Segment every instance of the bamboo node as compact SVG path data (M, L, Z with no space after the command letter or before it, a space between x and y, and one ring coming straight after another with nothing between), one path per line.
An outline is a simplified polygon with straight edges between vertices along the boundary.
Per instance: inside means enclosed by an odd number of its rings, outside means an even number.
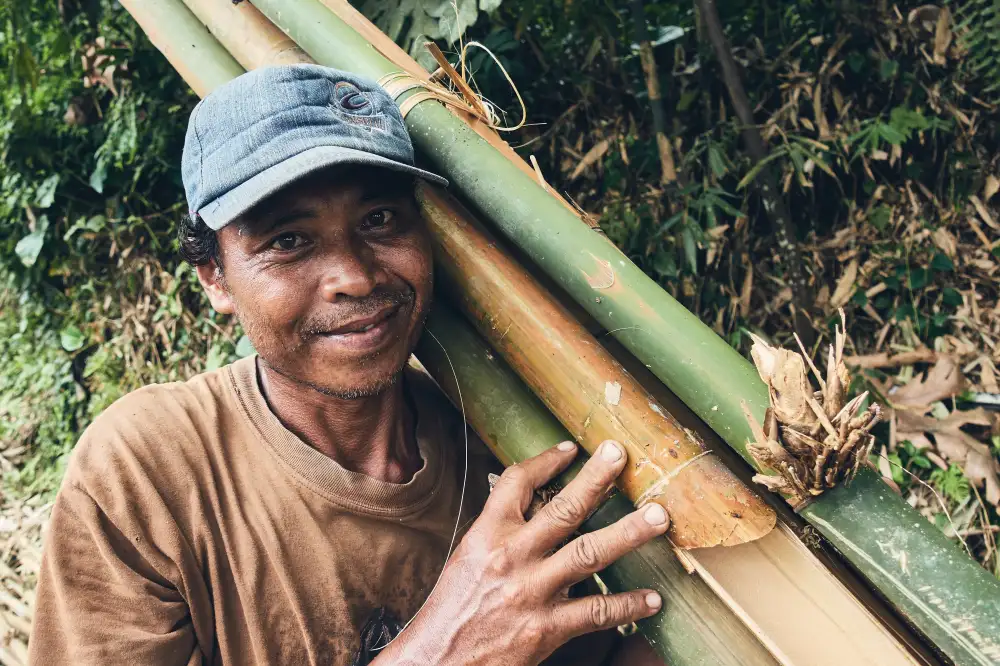
M743 402L743 408L754 438L748 444L748 451L759 467L769 472L754 475L753 480L772 491L782 493L798 511L813 498L842 483L849 483L868 460L875 441L870 431L880 418L880 408L875 402L862 411L868 392L846 401L850 378L843 356L846 339L846 318L841 309L842 327L835 329L835 342L829 346L825 379L799 342L801 353L774 347L754 334L751 355L761 378L769 388L770 404L761 425ZM810 377L811 372L818 390Z

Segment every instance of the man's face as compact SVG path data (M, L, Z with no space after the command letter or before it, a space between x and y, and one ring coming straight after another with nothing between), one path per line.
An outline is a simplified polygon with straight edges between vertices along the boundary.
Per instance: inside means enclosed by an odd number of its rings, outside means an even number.
M432 294L432 257L428 234L414 200L411 181L391 172L363 166L321 172L289 186L218 232L221 275L211 265L198 270L216 311L235 312L264 364L280 374L328 394L348 399L377 394L392 384L401 372L420 334Z

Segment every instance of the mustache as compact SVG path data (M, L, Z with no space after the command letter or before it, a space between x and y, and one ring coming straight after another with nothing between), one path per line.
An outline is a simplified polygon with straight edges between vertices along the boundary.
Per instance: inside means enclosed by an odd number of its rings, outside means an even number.
M410 304L415 300L415 295L412 289L400 289L382 288L376 290L371 294L362 298L344 297L342 302L338 302L333 311L328 310L323 316L311 319L304 323L300 330L304 336L310 336L321 335L339 328L355 320L371 316L390 308L394 308Z

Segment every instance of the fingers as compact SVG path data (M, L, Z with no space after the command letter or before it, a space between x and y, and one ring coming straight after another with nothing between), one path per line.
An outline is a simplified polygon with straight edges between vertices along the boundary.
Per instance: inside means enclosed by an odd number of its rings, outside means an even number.
M573 480L535 515L517 537L519 547L536 554L542 554L557 546L573 533L602 500L606 491L626 465L626 456L620 444L610 440L603 443Z
M603 569L625 554L665 532L669 526L669 518L662 506L652 503L623 518L614 524L577 538L540 563L539 578L552 591L571 585Z
M533 457L506 469L490 495L486 510L498 509L502 512L510 514L522 521L524 513L530 504L534 490L542 486L566 468L576 456L577 446L572 442L562 442Z
M660 595L653 590L638 590L638 591L609 595L597 594L559 604L555 612L555 623L561 631L569 632L567 640L586 633L614 628L652 616L660 610L662 603Z

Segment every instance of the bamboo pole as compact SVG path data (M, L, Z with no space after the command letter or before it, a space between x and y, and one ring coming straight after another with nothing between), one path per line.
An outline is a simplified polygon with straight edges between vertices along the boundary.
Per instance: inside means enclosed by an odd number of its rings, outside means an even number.
M456 404L464 408L464 417L502 462L508 465L532 456L571 436L501 359L497 357L468 324L438 299L425 326L430 334L421 337L416 356ZM778 663L748 629L699 576L690 576L663 540L642 546L599 574L613 592L651 585L664 596L664 610L654 617L639 623L640 630L667 664L745 665ZM586 521L581 531L589 532L611 524L632 510L631 501L616 493ZM557 483L564 486L583 463L579 461L568 473L561 476Z
M430 226L439 272L450 292L482 335L579 441L610 417L614 425L598 431L602 437L635 438L649 447L663 440L663 420L675 431L683 430L637 382L512 259L459 205L436 188L421 185L418 190L424 216ZM783 663L815 666L823 664L913 664L913 658L860 602L816 560L787 527L783 526L761 538L732 548L719 547L690 551L681 557L723 598ZM608 377L622 382L621 400L612 409L601 403L603 390ZM479 431L476 419L469 420Z
M775 512L745 487L693 432L684 428L653 397L626 372L603 347L491 239L452 198L435 189L420 184L417 194L430 227L438 268L446 274L470 320L573 435L592 454L605 439L615 439L624 445L630 462L618 483L627 496L640 506L652 500L663 505L671 516L670 540L680 548L734 545L758 539L774 528Z
M424 102L412 108L406 123L421 154L430 160L475 207L640 360L751 464L745 444L752 437L740 406L744 401L760 422L768 405L768 395L753 366L662 289L605 238L581 224L581 220L514 163L440 105ZM965 555L936 528L883 486L874 473L864 470L850 487L829 491L800 512L915 626L956 663L1000 664L1000 582ZM254 0L255 5L318 62L378 79L400 69L376 51L366 40L315 0Z
M122 4L136 20L155 47L163 53L196 94L202 97L215 88L242 72L242 68L218 41L212 38L205 26L185 8L181 0L122 0ZM188 35L188 39L179 40L174 37L181 34Z
M641 623L640 630L660 656L673 666L771 666L777 663L746 626L699 577L689 576L663 539L637 549L602 572L602 578L613 592L645 586L659 591L665 601L662 613ZM437 340L445 340L446 347L425 347L424 358L443 384L455 376L472 391L465 417L475 420L485 441L492 443L494 453L506 464L522 460L569 436L510 372L499 367L479 368L461 363L463 353L469 354L469 347L451 341L464 335L476 337L463 322L437 329ZM162 26L170 28L169 34L156 34L156 40L167 48L160 48L179 72L193 72L200 63L196 59L214 48L209 34L192 30L182 16L174 15L175 21L153 21L148 4L135 0L125 0L125 6L141 25L155 32ZM592 531L611 524L632 510L631 502L616 493L589 518L581 530ZM284 49L280 41L272 40L267 48L244 43L239 52L254 62L274 62L269 49ZM267 28L259 14L245 13L247 30L266 36ZM561 478L563 484L573 477L583 462L579 462ZM229 79L239 75L244 70L226 63ZM173 49L173 41L191 42L191 50ZM200 15L226 21L225 15L205 13ZM456 375L449 374L453 358L458 359ZM178 15L188 10L176 5L170 9ZM439 323L447 314L437 313L431 320ZM219 30L217 34L239 36ZM225 82L220 75L215 85ZM442 360L447 361L448 373Z
M236 60L247 70L265 66L314 62L298 46L247 2L236 3L220 1L207 2L185 2L188 8Z

